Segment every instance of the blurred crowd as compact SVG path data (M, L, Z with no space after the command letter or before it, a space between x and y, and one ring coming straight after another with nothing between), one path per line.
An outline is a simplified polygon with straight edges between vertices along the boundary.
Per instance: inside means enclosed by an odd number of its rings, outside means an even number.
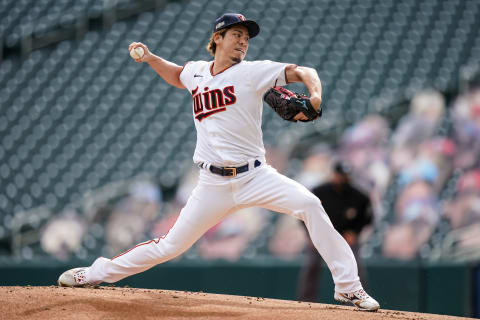
M444 257L468 258L480 250L480 90L474 89L457 97L447 105L446 100L439 92L428 90L420 92L411 100L408 113L395 122L377 114L368 115L345 130L338 140L330 144L319 141L302 161L302 167L292 178L312 189L330 178L333 163L339 160L350 164L353 183L369 195L374 213L374 227L366 229L361 236L361 245L367 245L375 232L381 238L376 252L383 257L406 260L428 257L429 253L439 249ZM108 256L116 255L140 242L167 233L180 213L197 181L198 169L194 167L181 181L174 197L167 202L163 201L161 190L151 181L143 181L133 184L125 195L108 205L93 208L87 213L68 211L51 220L44 229L41 240L42 249L60 259L67 259L73 255L81 256L92 251ZM233 214L207 232L186 254L186 258L220 259L235 260L265 255L288 259L299 259L308 244L308 238L301 223L293 217L274 213L262 208L248 208ZM287 172L292 155L277 147L267 147L267 162L283 173Z

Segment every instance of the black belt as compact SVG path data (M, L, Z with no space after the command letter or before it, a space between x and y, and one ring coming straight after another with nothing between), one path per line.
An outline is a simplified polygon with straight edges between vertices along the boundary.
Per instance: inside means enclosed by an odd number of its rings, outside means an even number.
M227 176L234 177L238 174L245 172L249 170L249 164L247 163L248 164L238 167L218 167L211 165L210 167L210 171L215 174L217 174L223 176ZM254 164L254 168L255 168L261 165L261 161L255 160Z

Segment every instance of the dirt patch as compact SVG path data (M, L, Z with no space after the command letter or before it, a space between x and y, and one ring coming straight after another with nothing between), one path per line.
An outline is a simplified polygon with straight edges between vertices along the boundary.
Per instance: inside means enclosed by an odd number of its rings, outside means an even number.
M273 319L279 320L288 319L323 319L328 320L357 319L382 319L433 320L462 319L457 317L385 310L380 310L374 313L358 311L351 307L251 297L175 291L109 287L103 286L95 289L91 288L62 288L54 286L46 287L28 287L0 287L0 319L146 319L260 319L264 320Z

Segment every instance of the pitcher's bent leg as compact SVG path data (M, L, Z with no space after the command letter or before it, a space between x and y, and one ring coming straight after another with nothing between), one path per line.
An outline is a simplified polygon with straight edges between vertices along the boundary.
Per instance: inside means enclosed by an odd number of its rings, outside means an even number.
M158 264L165 262L174 258L182 253L192 246L207 230L216 224L226 215L230 213L231 202L224 197L215 199L215 202L211 202L206 198L202 196L203 192L201 187L197 187L190 197L186 205L181 212L175 224L169 232L165 236L142 243L127 251L111 259L100 257L86 270L86 278L89 283L99 283L104 282L113 283L127 277L147 270Z
M335 284L335 291L342 293L348 293L358 290L362 288L358 274L357 264L353 253L350 247L343 237L334 229L329 218L319 200L312 193L313 199L307 200L308 205L306 205L304 210L297 211L294 214L304 221L314 245L326 263L330 270Z
M245 188L239 198L245 203L264 207L271 210L293 215L304 222L314 245L330 269L335 285L335 291L342 293L349 293L362 288L358 275L357 263L350 247L344 239L334 228L319 199L301 184L277 172L273 168L266 166L265 168L261 168L253 180L249 182L249 188Z

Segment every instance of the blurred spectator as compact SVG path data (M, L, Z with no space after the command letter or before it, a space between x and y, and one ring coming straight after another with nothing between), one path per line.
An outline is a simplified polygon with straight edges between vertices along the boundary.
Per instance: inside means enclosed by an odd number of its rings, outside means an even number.
M454 129L454 139L458 147L455 158L455 167L465 169L473 168L480 165L480 89L476 89L458 97L454 104L452 114Z
M296 259L302 252L308 240L305 230L304 224L299 222L297 219L288 215L280 215L275 226L274 232L270 239L269 244L268 244L270 253L277 257L288 260Z
M71 256L73 254L82 248L82 240L87 230L87 222L76 214L74 211L67 211L51 219L42 231L40 243L42 248L44 251L60 260L68 260Z
M432 185L437 179L439 174L437 166L428 158L418 158L400 171L399 176L399 184L401 188L402 188L416 181L421 180L427 182Z
M190 195L197 184L198 179L199 175L199 168L195 165L193 165L190 171L186 174L185 174L181 180L175 195L175 200L181 208L186 204Z
M390 161L393 172L398 174L398 185L400 190L396 197L394 209L395 213L392 225L385 231L383 247L383 256L400 259L412 259L416 257L422 247L429 239L439 220L440 212L440 206L437 194L443 187L452 170L452 162L455 151L455 142L443 137L434 137L439 128L445 112L445 99L439 92L432 90L425 90L417 94L411 101L409 113L401 119L392 137L392 149Z
M352 168L352 177L356 184L364 189L369 191L376 218L379 219L383 214L381 203L391 179L391 170L388 162L388 146L387 144L390 132L388 122L381 115L368 115L358 123L347 129L341 138L340 144L338 152L338 157L344 161L348 161Z
M226 218L205 233L203 237L198 241L197 251L200 256L205 259L224 259L232 261L238 260L243 254L248 247L250 243L256 239L266 223L266 216L261 214L262 208L252 207L237 211Z
M371 162L376 159L383 160L386 155L388 138L390 133L388 122L381 115L369 115L349 128L347 128L341 138L339 152L339 157L343 159L348 159L348 161L353 170L362 170L368 167Z
M383 247L383 253L385 257L400 259L405 260L410 260L416 257L418 251L421 245L426 242L430 234L425 234L424 229L420 228L419 232L417 232L415 223L401 223L390 227L386 231Z
M371 204L369 197L350 183L349 167L341 163L336 163L334 167L334 172L330 181L315 188L311 191L321 200L323 206L336 230L342 235L350 246L356 258L359 269L359 274L365 286L366 276L362 267L359 252L360 245L359 240L359 235L365 227L372 223L373 215ZM318 286L320 275L322 259L311 242L307 247L307 260L301 273L299 281L299 299L305 301L317 301Z
M141 181L131 185L129 196L119 202L114 208L109 218L105 229L106 233L106 240L108 248L111 254L116 254L131 247L131 246L144 240L150 230L151 223L156 217L159 211L162 199L160 191L157 186L147 181Z
M382 160L373 160L366 169L362 171L356 171L354 175L354 179L357 185L362 187L365 190L369 190L369 194L373 209L375 220L380 220L385 214L382 204L383 199L391 180L391 171L386 159Z
M457 186L457 195L446 207L446 215L450 222L452 229L456 229L468 226L476 223L480 223L480 169L476 169L468 172L459 179Z
M384 257L403 259L412 259L416 257L422 245L424 245L430 237L435 227L439 220L439 206L438 199L434 190L433 186L429 180L433 174L428 169L426 176L415 178L419 180L412 179L401 191L395 203L395 220L393 225L386 229L383 250Z
M393 172L398 172L410 164L416 158L419 145L425 141L433 137L437 130L442 120L445 110L445 99L439 92L432 90L425 90L417 94L412 100L409 113L402 118L392 138L392 149L391 160Z
M445 137L436 137L423 143L419 148L418 159L424 159L431 162L436 171L435 179L432 181L434 188L437 193L441 191L445 185L446 182L450 177L453 170L453 160L456 153L456 146L453 140Z
M162 214L158 218L155 222L151 231L150 238L156 238L160 236L168 233L173 226L179 215L184 205L180 205L177 201L172 201L164 205Z
M457 184L456 195L452 200L446 202L445 207L445 215L450 223L451 231L444 237L444 241L440 244L441 254L444 259L455 260L474 260L480 258L480 169L474 169L461 176Z
M327 180L331 172L331 167L333 152L331 148L327 144L321 143L314 146L307 157L303 162L303 167L301 171L294 179L302 184L307 188L310 189L319 184Z

